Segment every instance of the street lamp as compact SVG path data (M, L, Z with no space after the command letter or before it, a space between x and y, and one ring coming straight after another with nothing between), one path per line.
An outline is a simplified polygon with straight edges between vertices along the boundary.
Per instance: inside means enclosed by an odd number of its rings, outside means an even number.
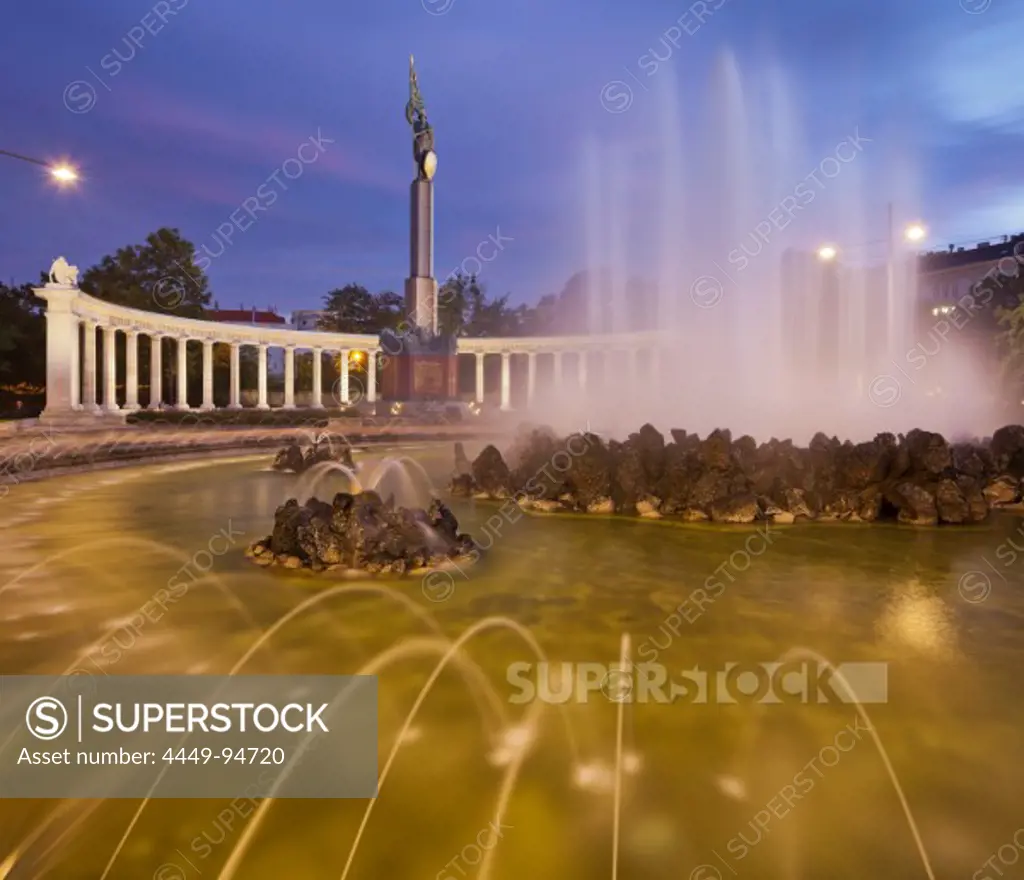
M889 202L887 208L886 273L886 288L889 354L893 356L905 340L906 329L899 321L900 313L897 307L897 296L895 274L896 250L896 237L894 225L894 204ZM903 228L902 237L905 242L919 243L927 237L927 231L924 225L919 222L913 222Z
M895 356L905 338L907 328L903 326L903 314L898 302L896 278L896 258L897 244L903 242L918 244L924 241L928 234L926 226L917 221L907 224L897 236L894 217L894 205L890 202L887 207L886 238L866 242L852 247L858 248L881 244L885 244L885 311L887 339L886 346L890 356ZM824 263L831 263L837 259L840 250L833 244L823 244L816 251L817 259Z
M74 168L66 163L55 164L16 153L0 149L0 155L16 159L46 168L52 178L62 185L73 183L79 179L79 174Z
M904 237L907 241L914 242L921 242L927 237L927 230L921 223L913 223L904 228Z
M63 164L61 165L50 167L51 176L58 181L62 183L71 183L76 181L80 178L75 169L67 165Z

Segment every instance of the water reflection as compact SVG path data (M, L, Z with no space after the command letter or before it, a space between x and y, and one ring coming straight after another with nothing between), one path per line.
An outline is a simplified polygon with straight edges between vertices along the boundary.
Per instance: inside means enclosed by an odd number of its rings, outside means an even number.
M949 659L958 652L954 614L949 604L949 598L933 595L917 579L902 584L893 591L878 624L878 631L884 642L897 649L909 649L937 659Z

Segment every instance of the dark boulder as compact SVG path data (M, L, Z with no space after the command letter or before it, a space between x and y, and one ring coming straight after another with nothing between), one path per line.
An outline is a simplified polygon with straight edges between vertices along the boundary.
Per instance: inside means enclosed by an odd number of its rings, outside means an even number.
M936 525L938 521L938 512L935 495L923 485L907 481L902 481L890 487L886 493L886 500L898 510L897 518L899 522L912 525Z
M355 471L355 465L352 455L351 447L347 444L334 441L317 441L303 452L300 446L294 443L279 452L276 456L272 467L276 470L297 473L302 473L317 464L328 461L335 461Z
M1019 479L1024 478L1024 426L1018 425L1010 425L999 429L994 433L989 447L992 455L994 467L997 473L1010 475Z
M566 446L575 452L571 459L567 476L577 508L585 510L611 499L612 491L611 458L607 449L599 438L592 434L570 436Z
M508 459L515 464L509 478L507 495L513 492L525 494L530 500L555 499L568 491L567 477L571 464L571 456L564 440L560 440L550 429L542 428L521 432L516 438Z
M729 469L732 463L731 452L731 433L727 430L716 429L700 444L697 455L699 463L704 470L725 471Z
M903 446L908 453L911 474L927 478L936 478L944 474L952 467L953 461L951 450L945 439L940 434L914 429L907 434Z
M475 486L481 492L496 498L503 498L508 496L510 481L510 472L499 450L493 445L488 445L480 454L472 464L472 475Z
M970 506L960 486L953 479L943 479L936 485L935 498L938 516L940 522L952 524L962 524L970 520Z
M710 505L710 517L713 522L738 524L751 523L760 518L761 512L755 496L748 494L737 494L724 499L717 500Z
M860 490L881 482L886 478L891 450L884 445L875 441L864 443L843 447L837 452L836 475L840 486L852 489Z
M248 554L260 566L278 565L289 569L304 568L311 570L358 569L366 572L400 574L413 570L439 566L456 557L478 553L472 538L460 532L458 522L448 507L436 499L428 511L398 507L383 501L375 492L356 494L338 493L330 504L311 497L303 506L292 498L276 510L273 534L249 547Z
M298 537L299 527L307 522L309 514L308 508L301 507L295 499L291 499L275 511L274 527L269 542L270 551L277 555L295 555L301 552Z
M297 473L301 472L304 468L304 460L301 448L296 444L291 444L277 453L273 465L274 470L289 471Z
M990 480L983 488L984 497L992 507L1001 507L1019 503L1021 499L1021 488L1019 480L1009 475L1002 475Z

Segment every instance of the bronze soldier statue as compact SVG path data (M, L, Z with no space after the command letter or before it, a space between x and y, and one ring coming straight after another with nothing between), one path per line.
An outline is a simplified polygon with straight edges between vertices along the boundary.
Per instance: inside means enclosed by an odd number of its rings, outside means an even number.
M410 55L410 72L409 77L410 97L406 107L406 118L413 130L413 152L420 179L430 179L436 166L436 157L434 153L434 142L433 129L428 121L425 106L419 90L417 77L414 65L414 58Z

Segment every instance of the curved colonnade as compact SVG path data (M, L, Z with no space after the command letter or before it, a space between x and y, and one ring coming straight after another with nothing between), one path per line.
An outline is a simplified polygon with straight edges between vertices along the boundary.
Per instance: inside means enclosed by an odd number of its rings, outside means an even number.
M52 419L75 415L131 412L140 409L139 352L145 336L151 348L148 409L166 409L165 396L173 397L172 409L209 411L216 409L213 378L214 345L230 347L228 409L242 409L241 347L256 348L258 369L256 409L271 410L268 388L268 350L276 347L284 350L284 409L296 408L297 391L296 352L312 351L312 386L308 396L310 408L323 409L323 354L339 355L338 405L353 404L348 355L355 351L366 353L366 387L359 396L372 404L378 400L378 367L401 352L385 350L377 336L288 329L197 320L124 307L91 297L76 287L48 285L34 291L46 301L47 381L45 418ZM475 356L475 399L482 404L485 390L484 358L488 355L501 356L500 409L512 409L512 356L526 356L526 404L533 402L536 393L539 357L550 356L552 384L557 389L573 379L564 370L564 354L575 355L575 386L586 388L589 353L623 353L628 357L630 374L637 378L639 354L646 351L650 373L658 371L658 333L643 332L596 336L485 338L458 338L457 354ZM188 405L188 342L202 344L202 402L197 408ZM175 358L173 388L163 388L163 339L174 339ZM118 402L117 335L124 336L123 403ZM102 333L102 368L97 359L97 332Z

